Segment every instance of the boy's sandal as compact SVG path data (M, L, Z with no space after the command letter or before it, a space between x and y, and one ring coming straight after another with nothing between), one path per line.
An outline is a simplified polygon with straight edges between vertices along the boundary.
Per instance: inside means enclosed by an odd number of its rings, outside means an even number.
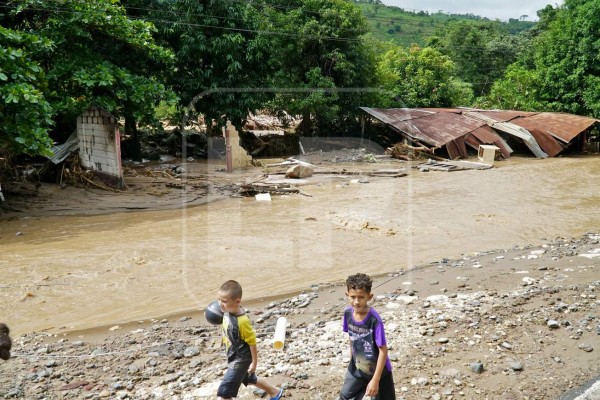
M282 398L283 392L284 391L282 387L276 396L271 398L270 400L280 400Z

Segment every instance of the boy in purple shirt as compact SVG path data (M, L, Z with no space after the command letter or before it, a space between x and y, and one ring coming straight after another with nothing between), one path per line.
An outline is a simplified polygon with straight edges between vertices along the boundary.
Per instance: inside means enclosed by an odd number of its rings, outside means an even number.
M378 313L367 304L374 297L371 292L372 280L367 274L359 273L348 277L346 281L348 298L351 305L345 309L343 319L343 330L349 334L350 342L351 359L340 394L339 400L359 400L367 396L380 400L396 400L391 365L389 358L383 323Z

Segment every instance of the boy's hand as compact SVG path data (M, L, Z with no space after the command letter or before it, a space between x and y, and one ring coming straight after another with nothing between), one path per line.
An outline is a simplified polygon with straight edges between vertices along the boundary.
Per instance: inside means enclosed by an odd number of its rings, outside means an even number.
M256 385L258 380L258 379L255 373L253 372L248 372L247 378L248 384L251 384Z
M379 381L374 378L368 383L365 394L367 396L373 397L377 396L378 391L379 387Z
M250 374L251 374L255 373L257 366L255 362L252 362L249 367L248 372Z

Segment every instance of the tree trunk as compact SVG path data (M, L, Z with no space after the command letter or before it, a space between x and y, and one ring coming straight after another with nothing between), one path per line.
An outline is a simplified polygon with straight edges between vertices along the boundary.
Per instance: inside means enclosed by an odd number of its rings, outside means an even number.
M302 135L302 136L307 137L312 137L314 134L313 130L313 126L310 114L309 112L305 112L304 111L302 120L300 124Z
M141 143L140 142L135 118L130 114L125 114L125 135L127 139L124 143L124 148L126 156L136 161L142 161Z

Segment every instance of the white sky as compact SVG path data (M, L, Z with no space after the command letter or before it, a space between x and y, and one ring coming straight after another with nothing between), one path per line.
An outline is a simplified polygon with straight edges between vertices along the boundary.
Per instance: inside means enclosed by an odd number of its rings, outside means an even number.
M537 21L537 10L543 9L548 4L556 7L563 4L563 0L459 0L382 0L383 4L402 8L408 11L421 11L436 12L441 10L445 13L465 14L469 13L494 20L497 19L507 22L509 18L519 19L522 15L528 15L527 21Z

